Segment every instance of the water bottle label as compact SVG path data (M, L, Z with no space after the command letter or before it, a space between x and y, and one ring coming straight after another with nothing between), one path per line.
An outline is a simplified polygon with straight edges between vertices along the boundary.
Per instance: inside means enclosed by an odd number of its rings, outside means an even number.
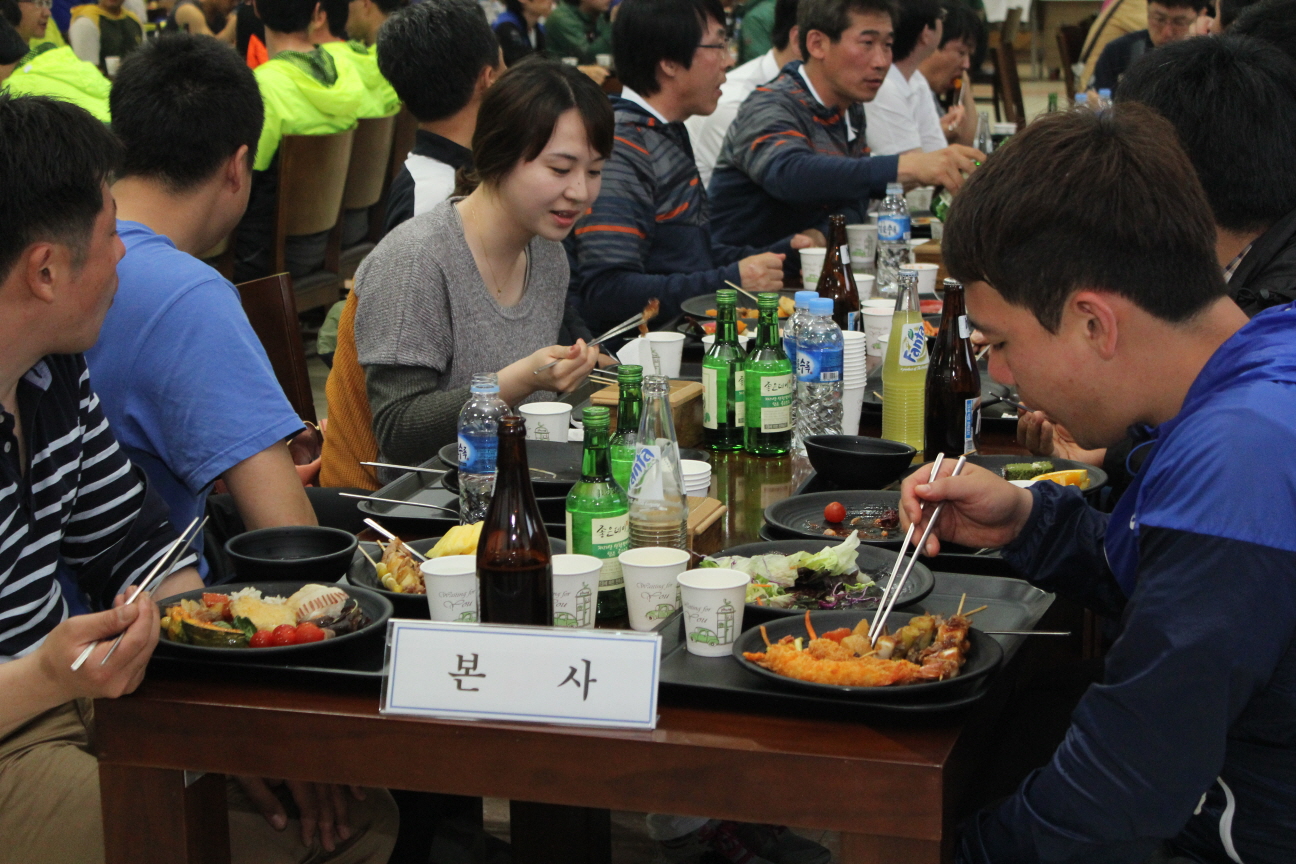
M971 399L964 400L965 411L963 435L964 439L963 454L973 453L976 449L976 438L979 432L980 424L980 416L981 396Z
M745 372L740 368L735 368L735 384L734 388L735 398L735 425L741 429L745 426L746 418L745 377Z
M748 370L746 376L755 378L754 385L758 400L752 407L756 410L757 414L752 425L759 428L762 433L775 433L788 431L792 428L791 417L791 409L793 398L793 376L785 373L764 373Z
M961 338L969 338L971 335L971 328L967 315L961 315L958 319L958 330Z
M878 236L880 242L897 242L910 240L911 230L910 216L905 215L881 215L878 220Z
M796 370L797 380L806 383L834 383L842 380L843 352L840 346L833 347L800 348L797 355Z
M461 473L476 474L495 473L498 447L498 439L496 435L490 434L461 432L458 437L458 453L459 469Z
M901 331L901 343L898 361L899 368L926 368L929 362L929 358L923 326L921 322L913 324L905 324Z

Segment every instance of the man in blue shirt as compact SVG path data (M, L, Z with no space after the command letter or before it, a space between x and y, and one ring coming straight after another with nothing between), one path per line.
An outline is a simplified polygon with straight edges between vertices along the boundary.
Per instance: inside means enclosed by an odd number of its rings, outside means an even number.
M966 284L969 320L992 344L991 371L997 380L1017 386L1023 400L1062 422L1083 448L1109 446L1132 429L1147 457L1110 518L1087 506L1078 490L1044 482L1023 490L975 466L928 484L921 469L905 482L901 499L905 518L926 521L919 504L946 501L929 554L945 542L1002 548L1010 564L1042 588L1073 597L1121 623L1121 633L1106 657L1103 680L1086 692L1055 755L996 810L979 813L966 827L955 858L960 862L1113 862L1178 861L1276 864L1296 858L1296 481L1296 304L1275 307L1249 319L1228 296L1215 253L1215 225L1204 193L1170 123L1140 104L1123 103L1108 111L1053 114L1034 122L971 178L952 208L943 243L949 273Z

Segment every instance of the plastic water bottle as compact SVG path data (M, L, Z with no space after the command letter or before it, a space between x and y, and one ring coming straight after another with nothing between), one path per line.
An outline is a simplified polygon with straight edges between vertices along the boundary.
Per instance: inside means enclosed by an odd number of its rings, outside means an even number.
M1098 98L1094 108L1097 112L1112 106L1112 91L1108 88L1098 89Z
M498 426L500 419L508 413L508 406L500 397L496 373L475 373L472 378L470 398L461 411L458 422L458 449L461 523L472 524L485 518L494 488L498 447Z
M796 431L801 441L812 435L841 433L842 419L843 338L839 327L832 317L834 308L831 298L815 298L810 305L811 317L799 331L796 356L797 396Z
M911 235L911 224L902 184L892 183L887 185L887 194L879 209L878 224L879 250L876 277L876 286L879 297L896 298L899 288L899 268L910 264L912 252L908 242Z
M800 290L794 294L795 311L785 322L783 329L783 342L785 353L795 367L797 329L810 318L810 301L819 296L815 290Z
M1090 107L1088 101L1088 96L1087 92L1077 92L1075 96L1073 105L1074 109L1087 109Z

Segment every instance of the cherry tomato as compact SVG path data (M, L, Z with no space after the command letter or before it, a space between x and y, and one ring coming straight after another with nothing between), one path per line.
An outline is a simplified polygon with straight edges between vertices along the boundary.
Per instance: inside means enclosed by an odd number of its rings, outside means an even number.
M268 630L257 630L249 640L250 647L257 648L272 647L272 631Z
M845 520L846 514L846 510L843 504L836 502L832 502L825 507L824 514L825 521L832 523L839 523Z
M326 636L325 632L315 624L308 622L304 622L297 626L295 636L295 644L300 644L316 642L324 640Z
M297 629L294 625L278 625L272 632L271 639L271 644L276 647L281 646L289 646L295 644L297 640L296 635Z

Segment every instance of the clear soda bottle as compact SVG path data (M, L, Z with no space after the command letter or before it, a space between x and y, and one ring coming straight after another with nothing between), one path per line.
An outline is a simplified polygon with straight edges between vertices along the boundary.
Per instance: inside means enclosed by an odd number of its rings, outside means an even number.
M899 288L899 268L911 264L911 249L908 242L911 236L911 223L902 184L892 183L887 186L887 194L879 210L878 225L879 250L876 277L876 285L879 297L896 298Z
M657 547L687 548L687 528L688 508L681 471L678 445L669 398L669 380L662 376L645 376L643 380L643 407L628 491L630 501L629 516L630 548Z
M797 379L796 420L797 435L802 441L812 435L842 433L842 397L843 341L841 329L833 318L834 304L830 298L816 298L810 305L811 318L798 333L796 372Z
M458 422L458 451L460 490L460 511L462 524L471 524L484 520L492 495L495 481L498 446L498 423L509 411L508 405L500 398L498 379L496 373L475 373L472 378L470 398L461 411Z

